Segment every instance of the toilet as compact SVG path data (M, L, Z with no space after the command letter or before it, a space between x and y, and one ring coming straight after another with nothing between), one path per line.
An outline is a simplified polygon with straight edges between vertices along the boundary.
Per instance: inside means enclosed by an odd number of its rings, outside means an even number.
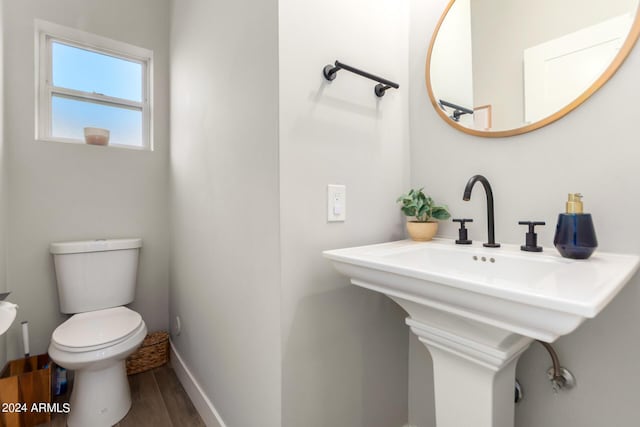
M131 406L131 398L124 360L140 346L147 333L147 329L141 315L125 306L134 300L139 251L143 242L140 238L123 239L52 243L49 248L54 260L61 313L74 314L54 330L49 348L49 356L59 366L76 371L67 422L70 427L97 427L114 425L126 415Z

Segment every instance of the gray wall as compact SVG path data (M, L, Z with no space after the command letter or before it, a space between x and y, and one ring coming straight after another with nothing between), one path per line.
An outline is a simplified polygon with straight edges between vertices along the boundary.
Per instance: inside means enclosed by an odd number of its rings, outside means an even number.
M143 237L136 300L132 307L141 313L150 330L167 329L168 285L168 120L168 2L155 0L91 2L81 0L25 0L4 2L5 120L5 141L8 151L9 189L7 243L7 288L13 292L12 300L20 306L18 318L7 335L8 357L13 358L22 352L19 329L20 320L29 320L33 354L46 352L52 330L64 319L59 310L53 265L47 246L54 241L122 237ZM154 50L155 152L148 152L73 144L34 141L34 18L47 20Z
M172 186L171 319L178 315L182 318L182 334L172 336L178 351L229 427L280 427L280 353L280 283L278 151L278 13L276 1L245 0L226 2L203 0L178 0L172 2L171 19L171 162Z
M280 0L280 150L280 197L282 270L282 427L399 427L407 421L407 367L408 331L404 323L406 313L385 296L352 286L345 277L339 276L321 255L321 250L402 239L404 220L394 200L408 188L408 72L407 67L408 1L373 0L325 1ZM391 90L380 100L373 94L374 82L344 71L329 85L322 76L322 68L337 59L398 82L400 90ZM346 223L327 223L327 184L346 184Z
M404 313L387 298L358 289L336 274L320 254L323 249L388 240L402 236L403 221L393 201L408 184L408 92L391 90L382 101L373 96L373 83L346 73L329 86L321 77L322 66L339 58L407 83L408 2L391 7L384 1L328 5L294 1L215 4L196 0L175 2L172 13L172 192L173 220L171 317L181 316L182 332L173 336L177 348L228 426L285 426L386 427L405 423L407 416L407 331L403 323ZM347 184L347 223L326 224L326 184L341 183ZM361 23L364 9L372 25L362 25L346 39L337 32L319 37L326 29ZM380 57L380 48L389 53Z
M5 254L6 242L6 211L7 207L6 186L7 179L6 166L6 151L4 141L4 83L3 74L4 68L3 45L3 16L4 2L0 0L0 292L6 291L6 263ZM6 359L6 338L3 334L0 338L0 366L4 366Z
M593 214L601 251L640 253L640 240L634 227L640 204L637 194L637 160L640 155L635 103L640 90L640 48L636 47L616 75L588 101L561 120L532 133L506 139L483 139L458 132L442 121L430 105L424 84L424 60L435 22L446 5L446 0L430 2L412 1L412 20L410 42L411 100L411 182L415 185L429 185L436 199L448 203L454 215L474 218L470 233L473 239L486 240L486 218L484 194L477 188L470 202L462 202L462 192L467 179L475 173L485 174L492 184L495 196L496 236L498 241L516 243L523 241L525 231L516 221L527 219L544 220L548 224L540 230L540 241L545 246L551 246L558 212L563 211L567 192L583 192L586 211ZM557 341L556 346L563 364L577 376L578 387L568 393L552 394L545 373L550 364L546 352L534 344L520 359L517 374L526 391L526 398L516 409L516 427L571 427L636 426L640 411L635 380L640 377L640 342L636 326L640 323L640 280L636 275L621 293L596 319L588 321L572 334ZM425 347L412 340L410 370L413 386L412 393L433 393L429 375L421 364L428 360ZM412 396L409 419L419 427L433 427L432 402L420 407ZM454 238L457 229L452 223L443 226L440 235Z

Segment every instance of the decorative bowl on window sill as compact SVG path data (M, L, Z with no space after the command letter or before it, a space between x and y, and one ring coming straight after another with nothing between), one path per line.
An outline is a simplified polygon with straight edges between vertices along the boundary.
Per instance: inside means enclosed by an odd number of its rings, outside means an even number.
M99 145L104 146L109 144L110 131L108 129L104 129L91 127L85 127L84 129L85 143L92 145Z

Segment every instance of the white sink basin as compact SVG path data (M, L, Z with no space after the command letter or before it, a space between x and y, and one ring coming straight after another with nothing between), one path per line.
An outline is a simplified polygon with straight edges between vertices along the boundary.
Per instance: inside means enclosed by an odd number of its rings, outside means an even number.
M350 278L353 284L385 294L402 306L408 313L407 324L429 350L433 359L437 427L513 427L513 404L515 369L518 358L534 338L549 342L573 331L588 318L593 318L611 301L638 269L640 257L596 252L589 260L573 260L560 257L553 248L547 248L541 253L522 252L519 246L503 244L501 248L484 248L479 243L471 246L457 245L451 240L435 239L426 243L403 241L327 251L323 253L338 271Z
M503 244L501 248L485 248L480 245L457 245L451 240L436 239L426 244L406 240L382 244L326 251L322 254L332 261L336 269L350 278L354 284L381 292L391 297L398 297L436 308L533 338L549 342L573 331L586 319L595 317L613 298L638 269L640 257L633 255L622 255L597 252L588 260L574 260L563 258L553 249L548 248L542 253L521 252L519 246Z

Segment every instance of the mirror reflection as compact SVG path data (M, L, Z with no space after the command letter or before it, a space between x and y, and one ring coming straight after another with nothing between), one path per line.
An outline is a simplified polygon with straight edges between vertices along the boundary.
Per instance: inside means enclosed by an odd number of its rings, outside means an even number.
M441 116L465 129L491 133L530 128L564 109L571 109L584 100L582 95L599 80L618 56L633 27L639 0L454 0L445 13L431 47L427 70L427 83L432 101L441 111Z

